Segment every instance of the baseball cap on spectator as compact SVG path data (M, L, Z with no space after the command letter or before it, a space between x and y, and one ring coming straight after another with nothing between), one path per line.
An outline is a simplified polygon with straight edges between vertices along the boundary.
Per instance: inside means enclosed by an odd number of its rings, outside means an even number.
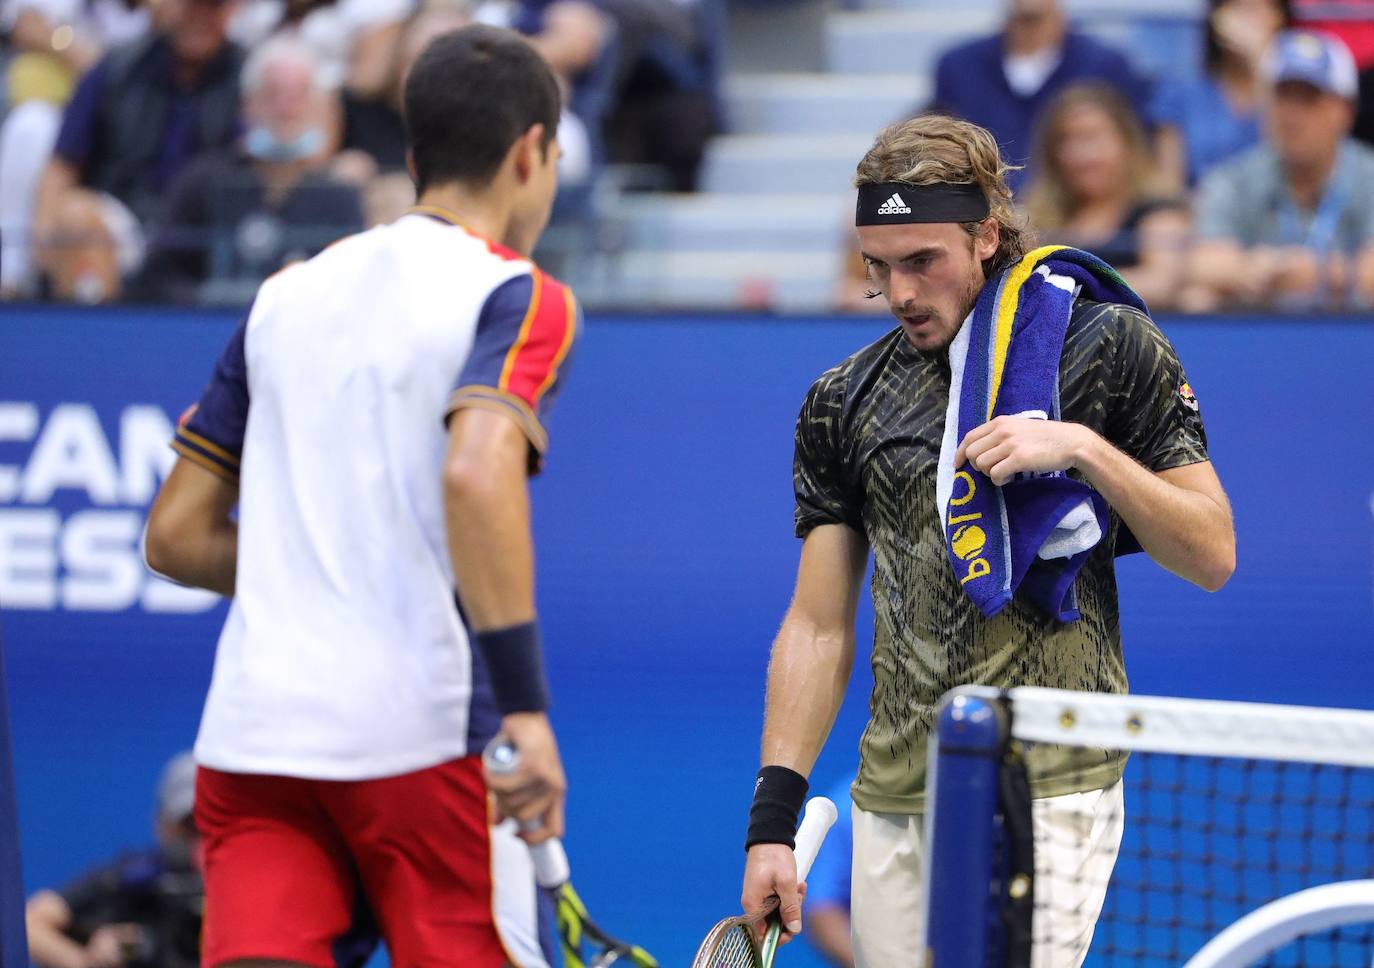
M180 823L192 815L194 807L196 764L192 751L185 751L170 759L163 769L157 789L157 812L160 820L170 823Z
M1358 97L1358 76L1353 58L1348 49L1340 40L1330 35L1307 30L1288 30L1277 35L1264 63L1264 78L1271 85L1292 81L1306 83L1322 91L1353 100Z

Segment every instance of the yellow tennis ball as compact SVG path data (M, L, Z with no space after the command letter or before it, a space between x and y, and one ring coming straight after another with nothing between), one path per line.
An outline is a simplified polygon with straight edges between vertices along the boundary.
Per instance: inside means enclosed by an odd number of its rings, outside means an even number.
M978 556L984 549L986 542L985 532L979 527L975 525L964 525L955 530L952 540L952 546L956 555L963 560L969 560Z

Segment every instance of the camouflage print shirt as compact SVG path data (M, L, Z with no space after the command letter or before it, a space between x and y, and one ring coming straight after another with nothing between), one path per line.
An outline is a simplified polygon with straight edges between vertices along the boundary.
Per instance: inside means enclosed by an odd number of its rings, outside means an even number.
M928 738L939 697L956 685L974 683L1003 687L1028 685L1116 693L1126 692L1114 568L1118 537L1130 540L1114 512L1106 535L1079 572L1076 587L1081 619L1061 624L1019 599L988 620L962 591L944 550L942 523L935 504L936 471L948 400L950 375L946 353L921 353L896 329L822 375L808 392L797 424L794 469L796 533L803 537L820 524L843 524L864 535L872 548L875 631L872 658L874 685L853 799L864 810L899 813L922 812ZM1080 299L1073 306L1060 367L1061 419L1084 424L1151 470L1157 471L1207 460L1206 439L1196 402L1172 345L1148 317L1129 307ZM1049 796L1101 788L1119 780L1125 760L1103 751L1040 746L1029 752L1035 796Z

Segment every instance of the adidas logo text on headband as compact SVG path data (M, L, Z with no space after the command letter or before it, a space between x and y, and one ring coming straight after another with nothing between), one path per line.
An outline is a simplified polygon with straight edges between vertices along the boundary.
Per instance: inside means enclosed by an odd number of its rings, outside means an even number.
M988 216L990 209L986 196L976 184L909 185L904 183L868 183L859 187L856 211L856 226L889 224L961 222L980 221Z

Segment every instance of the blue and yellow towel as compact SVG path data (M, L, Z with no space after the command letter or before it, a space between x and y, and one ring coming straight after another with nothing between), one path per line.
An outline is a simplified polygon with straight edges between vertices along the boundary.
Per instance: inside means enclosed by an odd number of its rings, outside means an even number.
M945 529L947 555L964 590L988 618L998 614L1018 593L1051 616L1067 623L1079 617L1073 585L1078 570L1107 530L1107 504L1093 489L1062 472L1018 476L999 488L969 463L956 471L952 462L959 443L968 432L1000 414L1059 420L1059 365L1072 306L1079 293L1097 301L1126 304L1145 312L1145 304L1109 265L1087 252L1061 246L1047 246L1035 250L983 287L974 309L950 346L951 390L937 476L937 504Z

